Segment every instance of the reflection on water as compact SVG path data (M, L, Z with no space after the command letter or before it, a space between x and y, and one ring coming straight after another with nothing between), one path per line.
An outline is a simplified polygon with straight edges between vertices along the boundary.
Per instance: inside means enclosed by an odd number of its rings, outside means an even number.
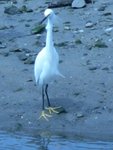
M47 135L30 137L31 136L21 136L17 134L11 134L3 133L4 132L0 133L0 150L109 150L113 149L113 142L99 142L101 141L95 142L83 140L71 139L59 136L53 136Z

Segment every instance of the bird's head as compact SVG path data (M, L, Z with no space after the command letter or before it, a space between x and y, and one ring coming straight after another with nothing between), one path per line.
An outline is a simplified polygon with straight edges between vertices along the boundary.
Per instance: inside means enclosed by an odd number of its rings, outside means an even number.
M44 12L44 15L45 17L54 16L54 14L53 10L48 8L48 10L47 8Z
M55 20L56 16L53 10L48 8L48 10L47 8L44 12L44 17L45 15L44 19L40 22L40 24L44 22L46 19L50 19L52 22L52 24Z

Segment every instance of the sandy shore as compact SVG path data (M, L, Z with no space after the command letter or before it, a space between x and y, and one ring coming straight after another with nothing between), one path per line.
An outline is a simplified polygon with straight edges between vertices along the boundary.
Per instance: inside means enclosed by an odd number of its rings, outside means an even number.
M33 71L33 62L36 55L44 45L45 41L46 32L39 34L32 34L31 31L36 26L43 16L43 12L48 4L44 2L31 1L21 2L14 5L20 9L24 5L33 11L22 10L21 12L16 11L14 15L3 12L7 7L11 6L10 2L0 1L0 19L1 17L0 26L0 97L0 130L18 131L34 133L49 131L53 133L59 133L65 135L75 136L76 135L81 137L98 139L103 140L113 140L113 66L113 24L112 20L113 16L113 4L112 0L95 2L94 4L88 4L85 8L79 9L72 9L70 6L54 9L60 18L60 25L54 29L54 39L55 45L60 57L60 70L65 75L66 79L58 78L49 85L49 92L51 103L56 106L62 106L66 111L67 113L55 114L47 121L38 119L41 111L41 103L42 105L40 89L34 85L35 83Z

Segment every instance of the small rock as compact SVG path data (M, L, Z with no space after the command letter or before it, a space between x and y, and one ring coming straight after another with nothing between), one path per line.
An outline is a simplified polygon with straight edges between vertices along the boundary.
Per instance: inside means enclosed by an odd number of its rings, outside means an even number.
M25 24L25 27L30 27L30 24Z
M95 24L91 22L87 22L85 26L87 28L92 28Z
M109 68L108 67L104 67L103 69L102 67L102 70L109 71Z
M54 8L67 6L71 6L71 5L73 1L74 0L52 0L52 2L49 2L48 8L49 7L50 8Z
M20 12L20 10L14 5L10 5L12 6L5 7L4 13L11 15L19 14Z
M18 10L22 13L27 12L33 12L33 10L26 7L28 6L24 5Z
M94 66L90 67L89 66L89 70L93 71L98 69L100 67Z
M76 114L77 118L81 118L85 116L84 115L82 112L77 112Z
M108 27L110 28L106 28L105 31L106 32L111 32L113 29L113 27Z
M22 61L25 61L28 57L27 58L26 53L22 52L21 54L18 54L18 58Z
M6 48L6 45L0 44L0 49L2 49Z
M108 16L113 14L111 12L107 12L102 15L104 16Z
M4 30L9 28L8 27L3 25L2 27L0 24L0 30Z
M93 47L103 48L107 48L108 47L105 42L102 41L102 39L97 39Z
M93 3L93 0L85 0L86 3Z
M80 92L74 92L73 95L75 96L79 96L80 94Z
M85 31L82 29L77 29L79 28L75 29L74 33L83 33Z
M82 8L86 6L86 4L84 0L74 0L72 3L72 8Z
M11 0L12 5L13 4L17 4L17 1L15 0Z
M14 48L9 50L11 52L22 52L22 49L18 48Z
M17 123L15 126L15 131L19 131L22 130L23 127L21 123Z
M101 5L99 9L98 7L98 11L105 11L105 10L107 6L106 5L102 5L102 7Z
M0 54L5 57L8 57L9 56L9 52L1 52Z
M21 87L16 89L15 88L14 92L18 92L23 91L23 88Z
M59 64L63 63L63 60L59 60Z
M62 107L62 106L57 108L54 110L58 111L58 114L65 113L67 113L65 109Z
M67 46L67 43L69 42L62 42L54 45L57 45L55 46L62 47Z
M24 62L24 64L34 64L35 60L35 57L33 56L29 56Z
M74 42L77 44L82 44L82 41L79 39L78 39Z
M64 30L71 30L70 26L66 26L65 25Z

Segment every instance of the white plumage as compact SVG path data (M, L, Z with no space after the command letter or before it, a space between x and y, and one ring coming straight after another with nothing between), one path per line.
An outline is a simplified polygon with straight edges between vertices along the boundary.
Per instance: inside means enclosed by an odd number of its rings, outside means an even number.
M44 47L39 53L36 58L35 63L34 71L35 75L36 83L42 86L42 85L47 84L49 83L52 78L56 75L60 75L59 71L58 70L59 57L54 47L51 47L52 51L53 52L49 51L50 50L46 47Z
M36 83L42 86L42 96L43 104L42 106L43 110L41 116L41 117L45 117L43 118L47 119L45 118L49 116L44 112L45 107L44 106L44 99L45 93L47 98L48 103L48 107L52 110L53 110L51 106L50 108L50 104L48 94L47 92L48 84L53 78L54 76L58 75L62 76L62 73L61 75L58 69L59 59L59 58L58 54L54 46L52 33L53 25L55 19L55 15L53 11L50 9L46 9L44 13L45 17L47 18L47 22L46 29L47 30L46 43L45 47L40 51L36 58L34 68L34 73L36 81Z

